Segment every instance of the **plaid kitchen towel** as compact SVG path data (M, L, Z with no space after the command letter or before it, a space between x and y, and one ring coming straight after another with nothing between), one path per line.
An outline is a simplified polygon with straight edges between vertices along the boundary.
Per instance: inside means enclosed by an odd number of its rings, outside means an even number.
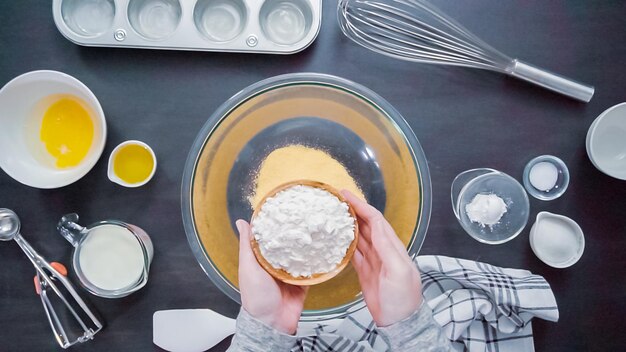
M549 285L544 278L524 270L502 268L479 262L441 256L419 256L414 260L422 275L423 291L426 303L433 309L433 317L441 326L455 348L460 351L497 351L501 352L518 351L534 351L532 336L531 318L536 317L551 321L558 321L558 310L555 298ZM367 309L363 309L340 321L335 320L323 325L319 324L298 341L292 352L350 351L370 352L375 351L387 351L388 347L378 333Z

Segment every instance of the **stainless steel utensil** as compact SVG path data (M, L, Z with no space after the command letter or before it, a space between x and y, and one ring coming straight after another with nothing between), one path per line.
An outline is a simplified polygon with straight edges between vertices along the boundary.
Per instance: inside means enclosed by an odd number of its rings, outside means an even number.
M33 249L20 233L20 222L16 213L6 208L0 208L0 241L6 241L15 240L35 267L41 289L41 298L56 340L62 348L67 348L77 343L81 343L92 339L96 333L102 329L103 325L86 304L76 291L70 281ZM75 338L69 336L58 315L54 308L47 291L48 289L52 289L83 331L82 335ZM69 299L65 297L56 282L60 282L70 295ZM73 307L77 305L83 311L78 311ZM82 318L86 316L89 320Z
M510 57L493 48L426 0L340 0L338 6L338 18L341 29L346 36L355 42L373 51L399 59L424 63L452 65L483 69L499 72L521 79L584 102L589 102L594 94L594 88Z

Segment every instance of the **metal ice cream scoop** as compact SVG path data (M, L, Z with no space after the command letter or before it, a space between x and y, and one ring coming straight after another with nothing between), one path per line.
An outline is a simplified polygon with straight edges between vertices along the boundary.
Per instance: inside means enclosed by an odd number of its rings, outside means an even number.
M33 249L20 233L20 221L16 213L9 209L0 208L0 241L8 241L15 240L34 266L37 272L41 296L45 311L56 339L61 347L67 348L77 343L91 340L94 336L103 326L100 320L96 317L76 291L70 281ZM58 298L63 304L79 326L83 333L78 336L71 335L62 322L62 318L55 309L50 297L47 293L47 289L52 289ZM63 295L61 288L67 291L70 297ZM59 282L64 286L57 286Z

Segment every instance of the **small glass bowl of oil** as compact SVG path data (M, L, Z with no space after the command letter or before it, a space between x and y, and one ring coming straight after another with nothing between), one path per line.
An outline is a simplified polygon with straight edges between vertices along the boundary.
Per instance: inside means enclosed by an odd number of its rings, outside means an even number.
M155 173L157 164L155 152L146 143L135 140L130 140L122 143L117 146L110 155L108 167L108 178L113 182L125 187L135 188L144 185L151 180Z

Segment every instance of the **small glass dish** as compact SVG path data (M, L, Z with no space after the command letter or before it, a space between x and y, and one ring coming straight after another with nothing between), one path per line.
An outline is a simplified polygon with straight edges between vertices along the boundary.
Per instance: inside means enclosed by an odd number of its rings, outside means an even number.
M477 241L488 244L501 244L509 241L516 237L526 226L529 216L529 199L524 189L519 182L510 176L497 170L486 168L468 170L459 174L452 183L451 190L451 200L454 213L464 230ZM492 225L485 225L471 221L466 211L466 206L479 194L494 194L501 198L506 205L506 211L497 223Z
M529 161L526 166L523 173L523 183L525 188L530 195L538 199L547 201L556 199L563 195L568 187L570 178L568 169L565 163L560 159L551 155L541 155ZM557 176L553 186L546 190L541 189L536 187L531 180L531 170L537 165L544 162L549 163L555 167L557 174ZM544 175L548 177L550 175Z

